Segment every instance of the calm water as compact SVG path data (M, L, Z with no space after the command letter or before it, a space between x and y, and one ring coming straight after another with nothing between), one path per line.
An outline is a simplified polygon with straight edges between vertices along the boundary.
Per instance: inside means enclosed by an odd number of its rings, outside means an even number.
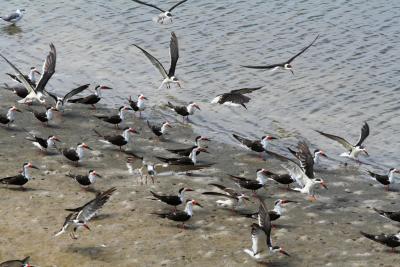
M41 0L35 1L6 1L2 0L1 11L7 13L19 5L28 11L16 29L0 24L0 37L1 51L25 71L33 64L40 66L47 51L49 42L54 42L58 51L57 72L49 84L49 89L58 92L65 92L76 85L89 82L108 84L116 90L106 92L105 104L119 106L127 96L143 93L150 98L149 105L155 109L168 101L183 103L196 100L203 109L192 118L196 130L231 143L230 133L235 132L254 137L269 133L279 136L303 136L332 155L342 152L340 146L316 134L312 129L318 129L338 134L354 142L357 138L363 121L369 121L371 134L366 143L373 160L388 166L396 166L400 159L398 152L400 147L398 86L400 51L398 43L400 28L400 4L396 1L222 1L189 1L177 9L173 25L159 26L151 20L159 12L127 0L103 1L78 0L60 1ZM135 43L144 47L169 67L169 57L168 48L171 30L176 32L180 42L181 56L176 73L184 83L184 89L157 90L161 80L159 74L142 54L130 45ZM210 100L219 93L243 87L264 85L264 90L251 94L253 98L247 109L209 105ZM266 64L279 62L292 56L314 39L317 34L321 35L316 45L295 61L295 76L283 71L270 72L240 68L240 64ZM8 81L3 72L11 70L3 61L0 65L1 81ZM294 138L280 140L279 147L294 142ZM177 1L163 1L159 6L168 7ZM174 118L169 111L163 110L164 116L170 119Z

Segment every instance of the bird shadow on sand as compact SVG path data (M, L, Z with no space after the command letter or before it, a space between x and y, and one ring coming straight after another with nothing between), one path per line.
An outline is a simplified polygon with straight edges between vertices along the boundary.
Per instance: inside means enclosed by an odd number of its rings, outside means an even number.
M14 24L12 24L2 27L3 32L4 32L9 35L14 35L22 32L22 29L18 26Z
M111 218L115 218L120 215L116 213L108 213L106 214L101 214L94 217L93 218L92 220L94 221L98 221Z
M7 190L23 192L28 192L43 191L43 189L36 188L24 187L0 187L0 189Z
M99 260L107 262L111 261L110 260L110 252L108 248L104 247L99 247L91 246L81 247L74 245L72 245L67 248L67 252L70 253L77 253L83 256L85 256L91 259L92 260Z

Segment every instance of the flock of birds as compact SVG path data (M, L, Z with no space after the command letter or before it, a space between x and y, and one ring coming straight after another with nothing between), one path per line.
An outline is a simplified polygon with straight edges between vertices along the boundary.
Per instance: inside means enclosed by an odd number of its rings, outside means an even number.
M267 135L255 141L233 133L234 138L244 147L252 151L260 153L260 157L270 156L285 162L284 166L285 172L274 173L266 169L257 169L255 173L256 180L234 175L227 175L240 189L253 191L253 195L259 202L258 212L238 214L251 218L256 218L259 222L251 224L252 247L243 251L257 260L263 258L262 252L273 253L278 252L288 256L290 255L280 247L273 245L271 237L272 221L279 219L282 214L282 205L295 201L279 199L275 201L273 210L269 210L266 203L256 192L264 187L269 180L285 186L290 190L299 192L308 196L310 201L316 201L315 192L317 185L327 189L325 181L315 175L314 166L319 164L321 157L327 157L324 151L317 149L312 153L307 143L300 140L296 150L288 148L289 155L294 157L284 156L269 150L269 144L278 138ZM17 103L27 105L26 111L33 113L34 117L45 125L51 123L55 112L63 113L66 104L84 104L96 109L96 105L102 98L101 92L112 88L102 85L95 86L94 93L81 98L75 96L89 89L90 84L86 84L74 89L62 96L47 90L46 86L55 72L57 55L55 46L50 43L50 50L43 64L42 73L33 66L26 76L7 58L1 53L0 57L13 69L16 74L6 73L16 83L12 85L5 84L4 88L11 91L22 99ZM170 153L176 154L180 157L156 157L163 164L152 164L131 152L127 160L127 165L131 172L134 172L132 165L135 160L142 159L143 163L141 168L137 170L141 179L150 177L154 184L154 178L165 166L189 166L193 170L209 167L213 164L200 164L196 158L201 152L208 153L205 143L211 140L204 136L197 136L192 147L168 149ZM88 223L98 212L110 198L117 188L113 187L105 191L98 193L96 197L82 206L66 210L70 212L60 230L55 236L67 233L75 240L77 230L81 228L90 229ZM185 193L195 190L185 187L180 189L177 195L165 195L150 191L153 198L174 207L172 211L153 213L160 217L179 222L181 227L186 228L185 224L193 215L193 206L202 206L198 201L191 199L186 200ZM142 47L135 45L162 75L162 81L159 89L165 86L169 88L173 83L181 88L181 83L175 74L179 56L178 36L172 31L170 42L170 66L168 72L160 61ZM53 149L57 150L68 160L78 165L84 159L84 149L91 149L86 143L80 143L74 148L60 149L57 145L60 140L55 134L47 137L37 136L24 129L33 145L45 153ZM354 145L341 137L320 131L316 131L321 135L337 142L346 150L340 155L361 164L358 156L364 152L368 157L368 152L363 144L370 133L369 125L365 122L361 129L360 137ZM224 197L217 204L237 211L250 197L239 190L216 183L211 183L218 191L202 192L203 195ZM136 100L128 99L128 103L120 107L116 115L95 115L98 119L115 126L116 130L125 122L127 113L131 111L142 113L146 108L145 101L149 100L141 93ZM246 105L251 100L248 94L261 89L262 87L236 89L216 96L211 103L243 107L247 109ZM122 147L130 143L130 134L140 134L135 128L125 127L121 134L105 135L96 130L95 134L104 142L117 146L122 152ZM318 39L319 34L312 42L289 59L280 63L261 66L241 66L250 69L288 70L293 74L293 61L313 46ZM30 169L39 169L30 162L25 162L20 174L0 179L0 184L23 187L31 178ZM400 246L400 234L383 234L377 235L360 232L367 238L392 248ZM187 0L180 1L166 11L154 5L136 0L134 2L154 8L162 12L153 20L160 24L172 23L172 11ZM193 115L196 109L200 110L199 105L193 102L184 107L168 102L167 106L182 117L183 123L189 122L189 116ZM100 175L95 170L91 170L85 175L68 173L67 175L84 187L91 186ZM389 185L394 183L394 175L400 171L393 168L386 174L379 174L368 171L371 177L385 186L389 191ZM0 115L0 123L9 127L16 122L16 114L22 110L12 105L5 115ZM159 125L147 121L148 128L160 139L172 125L167 121ZM20 8L15 12L0 19L13 24L22 19L24 10ZM394 221L400 222L400 212L391 212L378 209L374 209L378 214ZM0 266L30 266L28 257L21 260L13 260L1 263ZM42 113L30 108L36 102L46 107ZM186 205L183 211L176 210L179 205ZM296 183L299 187L289 188L291 183ZM39 81L35 76L40 75ZM53 105L47 106L50 101Z

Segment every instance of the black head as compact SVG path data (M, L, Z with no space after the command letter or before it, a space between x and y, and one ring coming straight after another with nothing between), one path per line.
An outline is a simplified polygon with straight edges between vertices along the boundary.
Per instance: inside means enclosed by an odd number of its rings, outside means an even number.
M172 14L170 12L166 12L165 15L168 17L172 17Z
M185 188L180 188L179 191L179 193L183 193L182 192L184 189Z

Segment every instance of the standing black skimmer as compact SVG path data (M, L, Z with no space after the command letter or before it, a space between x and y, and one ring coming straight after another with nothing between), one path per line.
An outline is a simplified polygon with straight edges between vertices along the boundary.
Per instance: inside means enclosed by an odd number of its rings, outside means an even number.
M123 129L123 133L120 135L103 135L96 130L94 128L93 130L99 137L103 138L105 142L119 147L122 152L122 146L126 145L129 143L130 139L130 134L133 133L138 134L138 132L133 128L127 127Z
M0 18L4 21L14 24L20 20L21 20L23 16L23 12L25 12L25 9L17 9L16 11L8 15L4 16L0 16Z
M33 267L33 266L29 264L30 256L27 256L27 257L21 260L11 260L4 262L0 263L0 267Z
M185 120L185 116L188 121L189 119L189 115L193 115L196 109L200 110L200 107L195 103L190 103L189 105L185 106L178 106L171 104L173 103L168 102L167 106L183 117L183 123Z
M17 175L9 177L1 178L0 181L1 184L12 185L21 186L21 187L28 182L31 178L29 171L30 168L39 169L39 168L33 165L33 164L29 162L23 164L23 168L21 173Z
M365 122L361 130L361 133L359 138L356 144L352 145L347 141L344 138L337 136L318 131L317 132L326 137L335 141L336 141L342 145L348 151L343 153L339 156L346 157L350 158L358 161L358 157L361 152L364 152L368 157L368 152L362 144L367 137L368 137L370 132L369 125Z
M91 84L85 84L74 89L69 92L62 97L60 97L51 92L50 92L46 90L45 92L52 98L53 98L56 104L55 106L57 110L59 110L63 111L64 104L72 97L77 94L78 94L87 89L90 85Z
M96 179L96 178L100 177L101 178L102 176L98 174L95 170L89 170L88 175L71 174L71 173L66 174L66 176L72 178L82 186L85 187L87 187L95 183Z
M374 212L375 211L381 216L388 219L398 222L400 222L400 211L393 212L381 210L379 209L373 208Z
M202 136L197 136L195 139L195 145L191 147L187 148L177 149L165 149L168 151L172 153L177 154L181 156L189 156L193 149L196 148L207 148L207 146L203 146L201 143L201 141L210 141L210 139L206 137ZM200 152L201 151L197 151L197 156Z
M133 1L147 6L152 7L162 12L161 14L154 18L154 21L160 24L165 24L172 23L172 13L171 15L171 11L188 0L183 0L179 2L173 6L169 9L168 10L164 10L152 4L149 4L142 1L136 0L131 0Z
M32 86L36 86L36 78L35 74L41 75L41 73L35 68L37 67L31 67L31 68L28 75L24 75L24 77ZM6 73L11 79L20 84L22 84L22 82L18 77L18 75L10 74L11 73ZM26 90L25 87L24 89ZM26 93L27 95L27 90Z
M87 225L88 221L93 218L109 199L116 190L115 186L101 193L97 194L97 196L92 200L80 207L72 209L65 209L72 212L66 218L61 230L54 236L58 236L69 231L71 238L76 239L75 233L80 227L84 227L90 230L90 229Z
M227 200L217 200L216 203L221 206L225 207L230 208L233 210L237 208L239 208L244 204L244 200L249 200L249 197L242 193L238 192L232 188L229 188L219 184L212 183L208 184L216 187L225 192L226 193L214 192L204 192L201 194L208 195L221 196L227 198Z
M160 201L172 206L174 206L175 209L174 209L176 212L176 207L180 205L185 202L185 192L191 191L195 191L193 189L189 188L181 188L178 193L178 195L161 195L157 194L152 191L149 192L154 196L152 197L154 197Z
M130 95L128 100L129 102L130 107L136 112L139 111L139 117L141 117L141 112L145 110L145 100L147 100L149 99L142 94L141 93L138 97L137 101L132 100Z
M269 253L274 253L278 252L283 254L287 256L291 256L286 252L281 247L272 245L271 235L272 225L268 210L266 204L261 199L258 214L258 224L254 222L251 226L252 248L250 249L244 249L245 254L246 253L256 260L261 259L261 254L263 250L262 248L266 242L266 244L269 250Z
M48 125L49 125L49 121L53 119L54 114L53 113L54 111L58 112L58 110L54 107L47 107L45 112L41 112L33 110L31 110L31 111L36 118L38 120L43 123L45 123Z
M391 168L388 173L387 175L382 175L374 173L368 170L367 169L368 174L372 177L377 181L385 186L385 190L388 191L389 191L389 185L395 183L395 179L394 174L396 173L400 173L400 171L394 168Z
M50 47L50 51L45 60L43 66L42 70L42 74L36 86L32 86L25 78L21 71L5 57L1 53L0 55L18 74L17 76L29 93L24 99L17 101L20 103L26 103L31 102L35 99L42 103L46 100L42 100L43 92L48 82L52 76L55 72L56 62L56 50L53 44L51 42Z
M232 175L228 176L235 181L242 188L248 189L253 191L254 195L255 195L256 190L263 188L265 184L267 179L266 174L267 176L267 170L265 169L257 169L256 174L256 179L254 180Z
M280 184L287 185L288 190L290 188L290 184L296 181L294 178L293 179L289 173L277 174L267 170L266 173L268 180L271 180L276 182Z
M202 207L197 201L193 200L187 200L186 203L185 210L183 211L175 211L168 213L152 213L162 218L166 218L173 221L182 222L182 228L186 228L184 223L190 219L193 215L193 205L196 205Z
M69 149L66 148L62 150L62 154L68 159L76 163L77 166L79 163L83 158L84 152L83 154L83 149L87 149L92 150L87 144L83 143L79 143L76 148L76 149L69 148Z
M177 62L179 57L179 53L178 40L174 32L171 33L170 48L171 64L168 74L167 72L163 66L156 58L146 51L137 45L134 44L137 48L141 50L145 55L158 70L160 72L164 79L159 88L160 90L165 84L169 89L170 87L170 83L174 83L181 87L181 83L175 75L175 73Z
M215 103L233 106L242 106L246 109L247 109L246 105L244 105L250 101L250 97L244 95L260 89L263 87L257 87L255 88L245 88L229 91L231 92L221 94L214 98L211 102L211 103L215 104Z
M371 240L384 245L391 248L392 251L395 251L395 248L399 246L400 246L400 233L396 234L382 234L384 233L377 235L369 234L362 231L359 232L365 237Z
M30 141L32 141L32 144L36 147L40 149L41 151L46 152L50 149L53 148L57 148L55 141L56 142L61 142L61 140L57 137L53 135L48 136L48 138L46 139L35 135L30 133L31 132L25 131L32 137L30 138L26 138Z
M20 84L11 85L11 86L6 83L5 82L3 88L7 90L11 91L16 95L21 98L25 98L28 94L28 92L24 85Z
M175 158L171 158L157 157L156 155L156 158L163 162L167 163L170 165L196 165L197 163L197 153L198 151L206 153L208 153L209 152L205 149L196 147L198 148L194 148L188 157Z
M77 103L89 105L92 105L93 109L97 109L96 108L95 104L99 102L101 99L101 90L108 90L113 88L106 86L97 85L95 88L95 93L85 97L73 99L70 99L66 102L73 103Z
M302 54L315 43L316 39L317 40L319 36L318 34L317 37L313 40L311 44L302 49L299 53L295 55L288 60L284 62L276 64L269 65L263 66L245 66L241 65L241 66L246 68L261 69L270 69L275 70L279 68L286 70L290 70L294 76L293 68L291 64L292 61Z
M6 115L0 115L0 123L3 124L7 124L8 128L11 122L12 124L15 120L15 117L16 113L14 112L21 112L21 110L20 110L14 106L12 106L8 111Z
M167 121L163 122L163 124L161 126L149 124L151 123L147 120L147 124L148 126L155 135L159 138L163 135L166 134L167 128L171 128L172 127L170 123Z
M260 153L260 157L262 157L263 154L261 153L265 152L268 153L268 151L267 149L269 144L271 140L277 139L276 137L268 136L270 135L263 136L262 135L261 140L251 140L241 136L234 134L232 134L234 138L240 142L244 147L253 151L258 152Z
M116 128L119 128L119 124L123 122L125 119L125 113L130 110L133 110L130 108L125 106L121 106L119 109L119 111L118 115L107 116L105 115L95 115L95 117L109 123L114 124Z

